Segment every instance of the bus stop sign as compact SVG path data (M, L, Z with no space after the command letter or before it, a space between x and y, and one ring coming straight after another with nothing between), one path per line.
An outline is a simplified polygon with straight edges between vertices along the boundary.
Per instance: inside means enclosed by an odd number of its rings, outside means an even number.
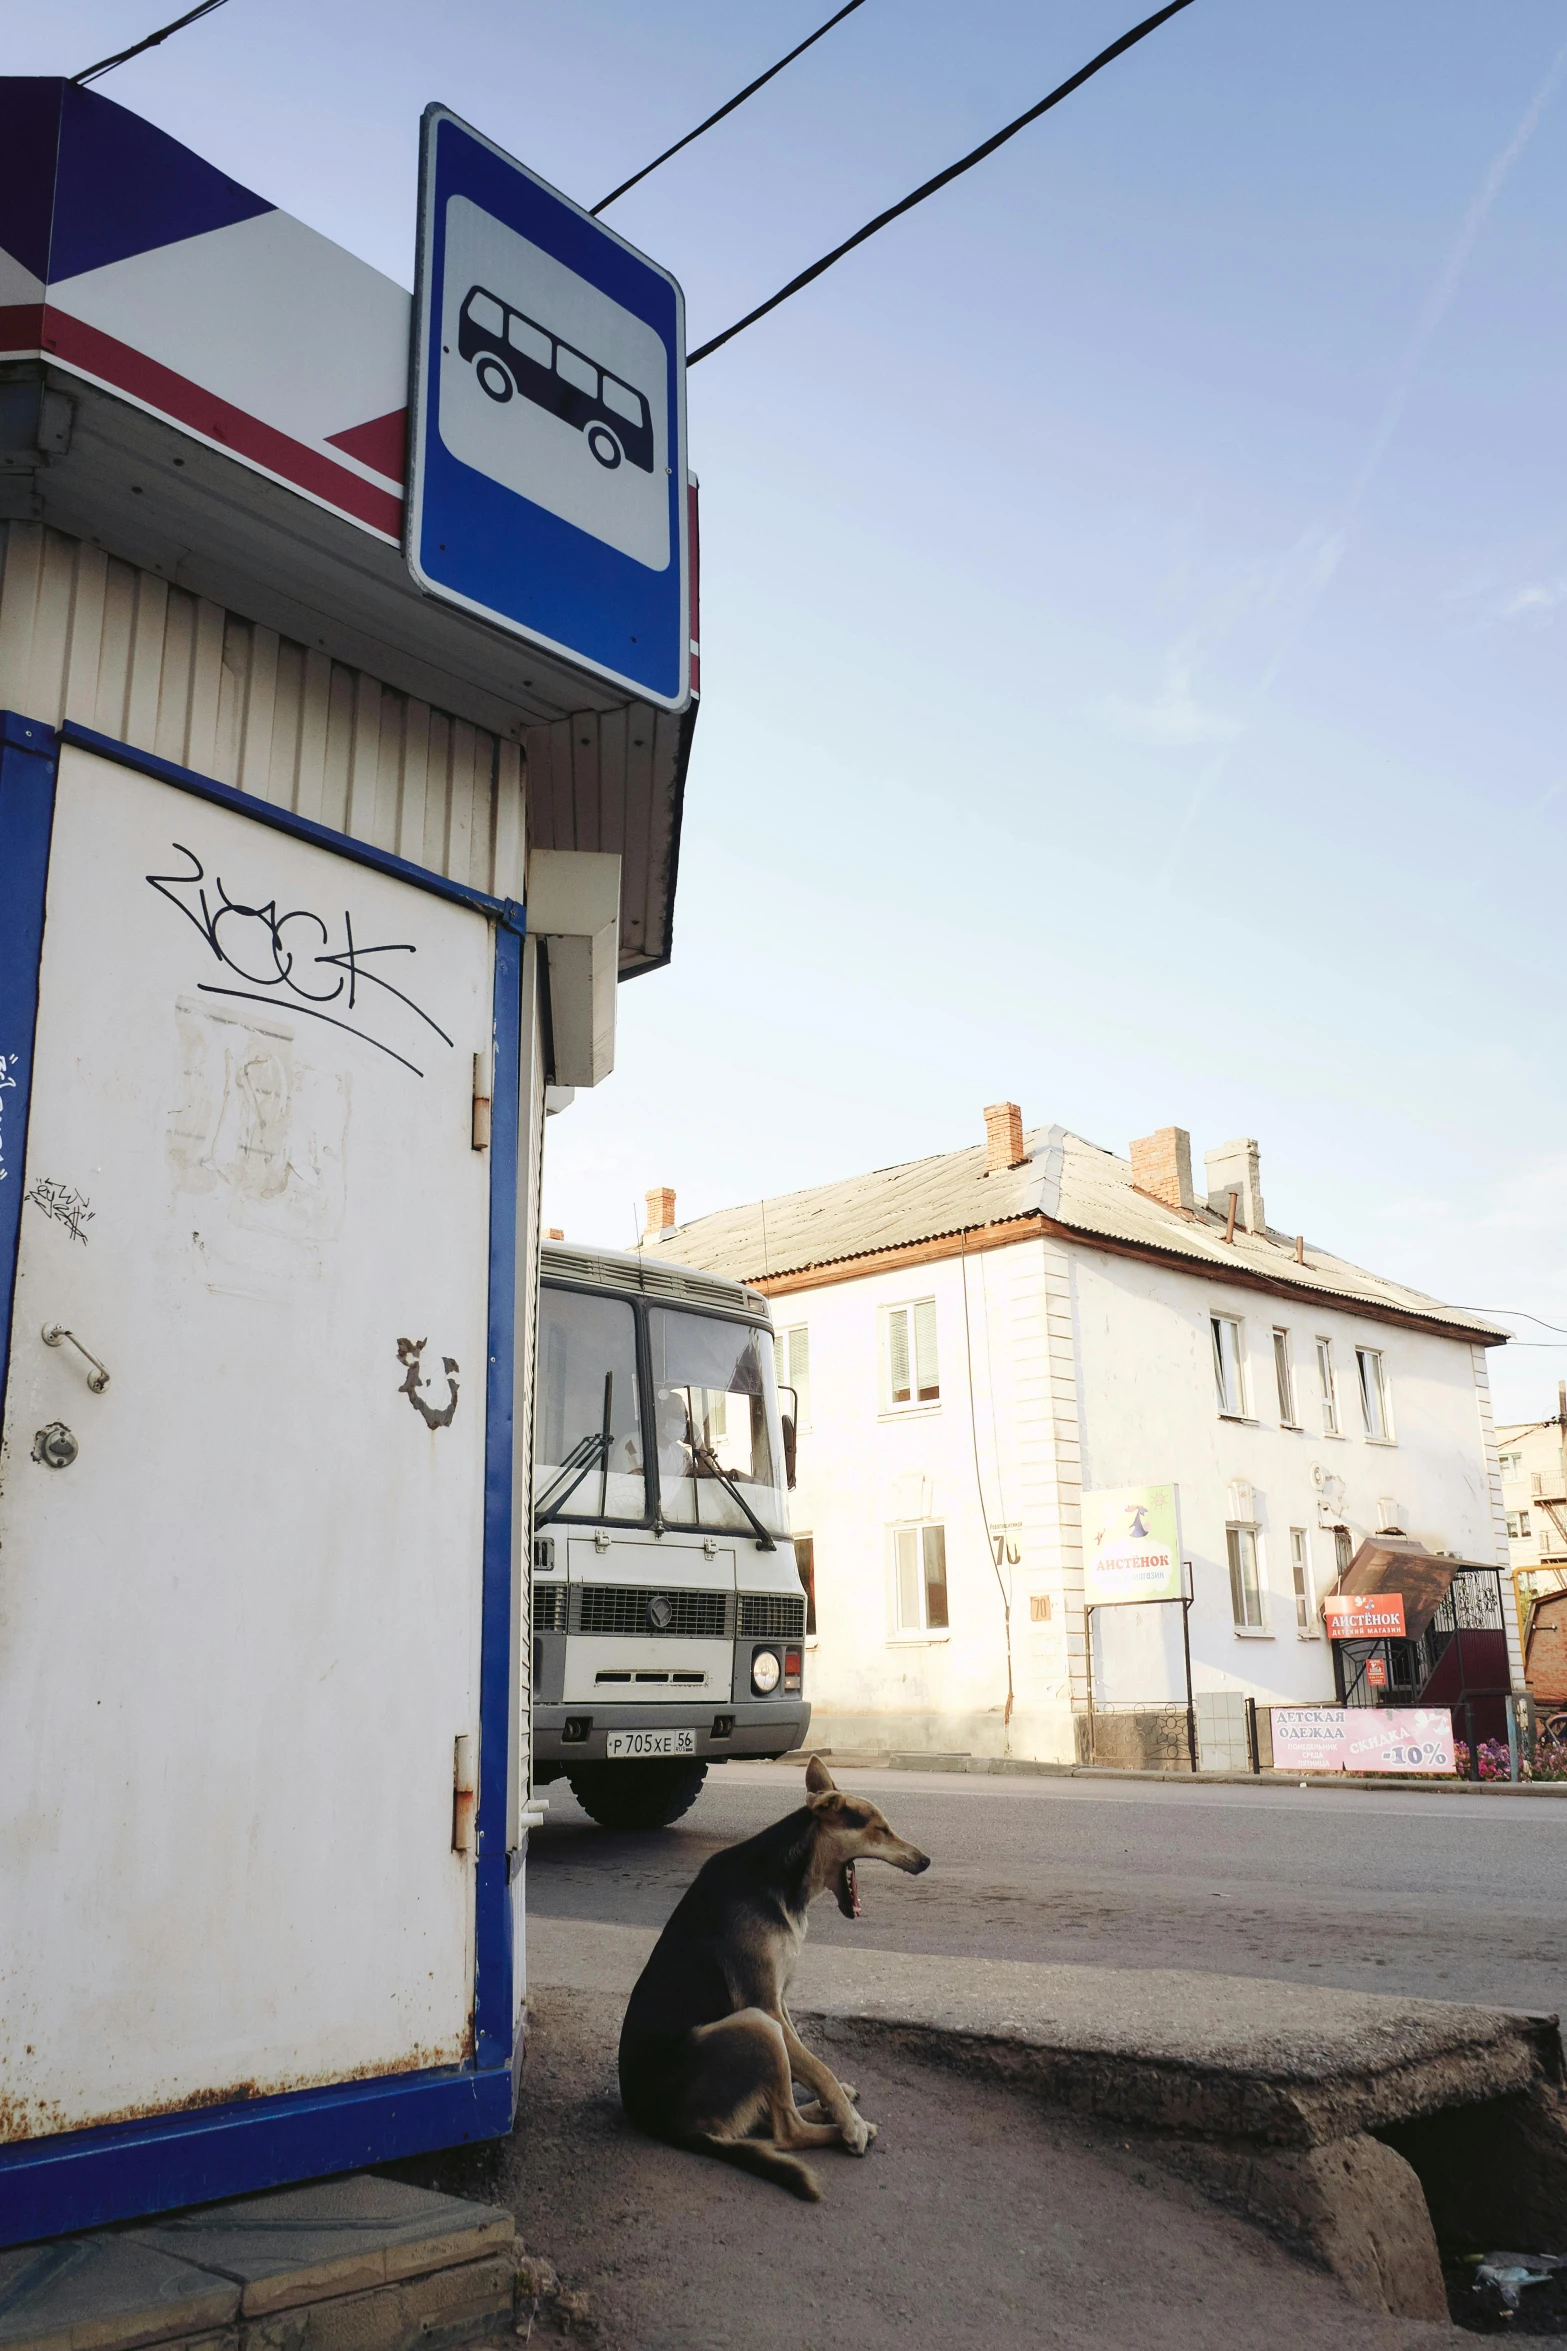
M423 117L419 250L415 301L407 556L422 589L663 708L682 709L689 698L690 645L683 297L676 279L448 111L432 104Z

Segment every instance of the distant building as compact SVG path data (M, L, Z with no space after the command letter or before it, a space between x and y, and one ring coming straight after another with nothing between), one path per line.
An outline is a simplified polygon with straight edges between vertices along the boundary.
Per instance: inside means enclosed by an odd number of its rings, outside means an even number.
M1509 1559L1485 1357L1507 1334L1266 1224L1257 1144L1242 1140L1207 1155L1205 1193L1193 1192L1189 1136L1173 1127L1134 1143L1126 1160L1053 1126L1026 1134L1016 1104L987 1110L985 1144L675 1224L674 1193L651 1191L645 1250L749 1281L772 1298L781 1379L798 1393L797 1553L811 1599L813 1737L844 1750L1011 1755L1068 1761L1087 1753L1091 1666L1098 1752L1123 1724L1127 1761L1169 1735L1169 1701L1185 1702L1179 1606L1096 1609L1086 1640L1083 1496L1174 1484L1189 1576L1192 1677L1205 1766L1244 1762L1246 1697L1269 1703L1333 1702L1336 1678L1319 1602L1368 1535L1394 1531L1504 1573ZM1523 1683L1511 1608L1507 1639L1515 1687Z
M1558 1416L1538 1422L1506 1425L1496 1431L1510 1563L1522 1622L1527 1616L1529 1603L1536 1595L1567 1589L1567 1382L1558 1386Z

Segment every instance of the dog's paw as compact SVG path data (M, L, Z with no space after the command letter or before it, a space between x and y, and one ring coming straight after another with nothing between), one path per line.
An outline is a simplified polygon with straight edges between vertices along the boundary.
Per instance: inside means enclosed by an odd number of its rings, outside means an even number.
M852 2104L857 2104L860 2094L854 2086L840 2081L838 2086L843 2096Z
M877 2135L876 2126L870 2124L857 2114L853 2114L847 2123L841 2126L843 2142L848 2151L858 2156L864 2155L870 2142Z

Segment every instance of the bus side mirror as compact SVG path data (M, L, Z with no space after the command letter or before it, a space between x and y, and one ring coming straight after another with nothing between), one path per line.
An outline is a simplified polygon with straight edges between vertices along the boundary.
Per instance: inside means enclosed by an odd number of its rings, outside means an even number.
M782 1436L787 1489L793 1490L796 1484L796 1425L793 1417L786 1414L782 1416Z

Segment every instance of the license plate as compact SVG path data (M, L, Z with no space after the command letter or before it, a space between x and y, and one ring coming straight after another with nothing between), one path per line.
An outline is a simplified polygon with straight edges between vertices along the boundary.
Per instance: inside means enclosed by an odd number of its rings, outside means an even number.
M668 1757L695 1754L695 1732L691 1729L638 1730L607 1733L607 1754L610 1759L624 1758Z

